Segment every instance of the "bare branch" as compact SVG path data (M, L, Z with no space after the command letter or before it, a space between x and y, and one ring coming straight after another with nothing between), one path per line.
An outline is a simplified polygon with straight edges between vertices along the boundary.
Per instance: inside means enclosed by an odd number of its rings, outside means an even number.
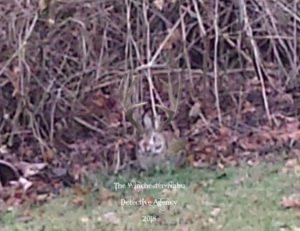
M146 103L147 102L143 102L135 104L131 104L131 98L135 83L136 83L136 79L133 80L131 84L131 86L129 86L129 77L126 77L125 81L125 83L123 78L121 81L120 88L120 92L121 104L125 112L126 116L131 123L137 130L139 133L143 133L144 130L140 123L133 119L133 114L135 110L136 109L141 107L145 105Z
M155 105L164 111L168 114L168 119L162 123L160 125L158 129L156 130L161 131L174 119L174 118L177 112L179 103L181 96L182 91L181 86L181 76L179 73L178 82L178 86L177 97L176 101L173 92L173 90L170 77L169 75L168 84L169 84L168 89L169 99L171 102L171 109L161 105Z

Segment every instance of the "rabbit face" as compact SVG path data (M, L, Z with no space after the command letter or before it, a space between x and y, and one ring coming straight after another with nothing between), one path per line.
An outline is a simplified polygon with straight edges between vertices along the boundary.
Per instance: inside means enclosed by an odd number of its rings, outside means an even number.
M184 157L185 153L184 142L179 140L174 139L174 137L167 133L160 133L154 130L153 130L143 135L138 144L137 157L140 167L146 170L157 168L163 168L167 166L172 166L174 167L183 165L185 160Z
M150 131L146 133L148 134L144 134L142 138L139 143L139 151L141 155L153 156L156 155L164 155L166 152L166 141L164 135L155 131Z
M165 137L161 134L155 131L150 131L143 135L143 136L139 142L138 145L137 157L140 167L146 170L149 170L154 168L163 165L165 161L166 151L167 150Z

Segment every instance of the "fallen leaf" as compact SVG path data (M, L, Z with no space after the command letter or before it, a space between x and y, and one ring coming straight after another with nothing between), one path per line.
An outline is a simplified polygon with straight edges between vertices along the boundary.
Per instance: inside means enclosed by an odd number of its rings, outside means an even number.
M172 33L168 41L165 43L163 48L166 50L170 50L172 49L174 44L177 44L175 43L181 40L181 37L180 30L176 30L172 32L171 31L169 28L168 32L171 33Z
M105 213L103 216L104 219L113 224L119 224L120 222L120 218L118 218L114 212L107 212L109 213Z
M286 208L295 208L299 209L300 207L300 201L293 198L293 196L289 196L291 197L283 197L282 202L281 200L281 205Z
M298 160L296 159L291 159L287 160L287 161L285 165L285 167L292 168L296 167L298 164Z
M47 21L50 26L54 25L55 24L55 20L53 18L49 18L48 21Z
M208 217L208 223L212 225L215 225L216 224L216 220L210 217L209 219Z
M147 203L147 205L152 205L154 203L155 199L154 197L149 196L145 198L145 200Z
M140 187L134 187L134 192L136 193L140 193L144 191L144 188Z
M245 114L249 112L255 112L256 109L255 108L249 101L246 101L243 106L242 114Z
M46 10L48 8L49 4L50 1L48 0L39 0L39 10L42 11Z
M202 185L198 183L197 185L193 187L193 193L195 193L200 189Z
M47 194L40 194L36 196L36 201L40 202L44 202L47 201L48 197L49 199L49 195Z
M162 195L167 196L174 195L178 192L177 191L176 189L170 189L172 190L168 189L163 189L162 191Z
M43 153L43 157L45 162L50 163L53 161L55 156L53 150L49 148L47 148L47 150Z
M95 106L101 108L107 107L109 100L108 102L109 97L105 95L100 91L99 91L93 95L92 96L92 101L94 108Z
M0 148L0 154L8 154L9 153L8 149L6 145L1 145Z
M89 218L87 217L83 217L79 220L83 223L85 223L85 224L89 222Z
M24 191L26 192L33 184L32 182L23 177L20 177L19 180L19 182L22 186Z
M24 213L22 215L16 219L18 220L16 221L20 222L25 223L30 221L34 219L33 218L29 212L28 211Z
M295 158L287 160L286 164L285 165L282 170L283 173L293 172L295 173L299 173L300 171L300 165L297 159Z
M218 215L221 211L221 209L219 208L214 208L211 212L210 214L215 217L218 216Z
M193 161L191 165L192 166L196 168L204 168L208 166L208 164L204 161L200 159L201 160Z
M191 108L189 112L189 117L194 117L198 116L201 111L201 109L202 105L200 101L198 102L196 102Z
M165 0L156 0L152 3L160 10L162 10L163 9L164 1Z
M92 190L93 189L89 187L83 188L82 185L76 184L73 188L73 190L74 194L79 196L83 196L91 192Z
M115 199L116 194L106 189L103 189L103 191L101 193L98 204L99 204L99 205L105 201L108 201L113 199L114 197Z
M83 205L84 201L84 198L80 196L76 197L75 197L72 202L74 204L72 205L79 206Z

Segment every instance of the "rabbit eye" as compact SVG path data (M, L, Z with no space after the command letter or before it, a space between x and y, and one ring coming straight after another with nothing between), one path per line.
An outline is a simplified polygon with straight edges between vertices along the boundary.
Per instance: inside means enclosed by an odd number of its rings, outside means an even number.
M155 148L156 150L160 150L162 147L161 143L160 145L156 146Z

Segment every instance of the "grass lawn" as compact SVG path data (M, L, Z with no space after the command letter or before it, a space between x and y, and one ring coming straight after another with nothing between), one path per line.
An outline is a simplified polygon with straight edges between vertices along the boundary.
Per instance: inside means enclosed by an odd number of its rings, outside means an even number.
M142 176L132 173L124 173L118 176L110 176L103 174L91 177L84 186L67 190L58 198L39 206L32 206L17 210L13 209L0 216L0 231L24 230L37 231L85 231L112 230L125 231L150 230L161 231L174 230L183 231L204 230L211 231L215 230L234 231L300 231L300 209L285 209L281 204L282 198L300 194L300 178L296 171L286 173L282 172L283 165L271 165L263 164L255 167L244 166L222 170L195 169L189 168L167 173L156 173L151 176ZM131 188L135 184L153 187L158 186L165 186L171 182L185 188L170 189L166 188L137 189ZM116 190L115 186L120 186Z

